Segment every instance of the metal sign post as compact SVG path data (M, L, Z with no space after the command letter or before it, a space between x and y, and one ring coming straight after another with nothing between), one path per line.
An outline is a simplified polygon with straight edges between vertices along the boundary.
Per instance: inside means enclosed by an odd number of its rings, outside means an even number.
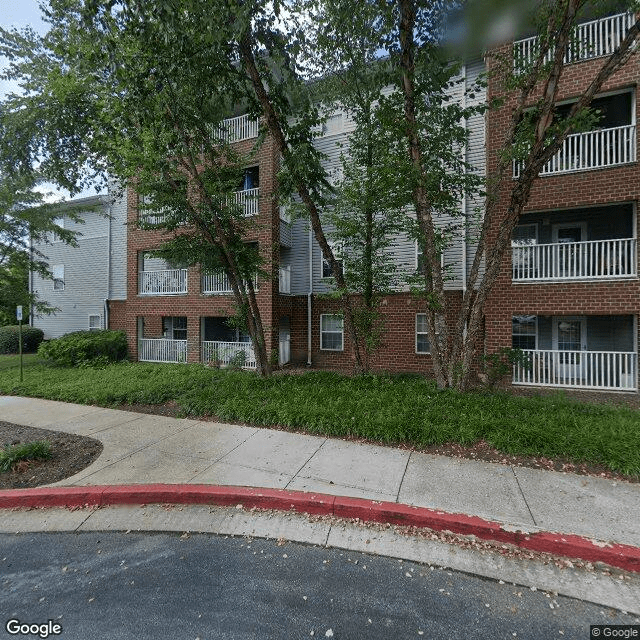
M17 308L16 314L19 326L19 350L20 372L20 382L23 382L23 363L22 332L22 328L23 310L20 304Z

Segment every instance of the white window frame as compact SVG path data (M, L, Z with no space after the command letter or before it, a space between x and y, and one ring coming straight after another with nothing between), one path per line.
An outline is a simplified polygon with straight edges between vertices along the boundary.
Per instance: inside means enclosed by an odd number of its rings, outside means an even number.
M52 265L53 289L55 291L65 291L65 285L64 264Z
M88 317L88 330L91 331L97 331L102 330L102 316L99 314L89 314ZM97 318L98 320L97 326L92 326L92 318Z
M538 350L539 339L538 322L538 317L536 314L534 317L534 333L524 334L518 334L518 335L530 337L533 336L534 338L534 350ZM519 314L512 317L512 328L513 326L513 318L525 317L529 314ZM512 330L512 346L513 344L513 328Z
M163 336L165 339L176 340L183 340L187 339L188 321L186 316L163 316L162 321ZM173 321L184 318L185 324L184 328L174 326L177 324ZM183 331L185 332L185 338L176 338L176 332Z
M320 350L327 351L344 351L344 321L343 317L339 314L320 314ZM341 322L341 331L340 329L341 344L339 348L331 348L323 346L323 338L325 334L329 334L334 335L338 333L337 331L326 331L323 327L325 317L326 318L339 318Z
M344 261L343 257L344 253L344 248L342 243L338 241L328 241L328 244L336 260L340 262L342 266L343 275L344 273ZM335 278L331 272L330 265L324 256L325 255L321 252L320 277L324 281ZM330 275L325 275L325 266L329 274Z
M426 323L426 313L416 313L415 316L415 342L414 340L415 353L419 355L427 355L431 354L431 346L429 342L429 351L418 351L418 335L424 335L427 337L427 341L429 341L428 334L426 331L418 331L418 317L423 315Z

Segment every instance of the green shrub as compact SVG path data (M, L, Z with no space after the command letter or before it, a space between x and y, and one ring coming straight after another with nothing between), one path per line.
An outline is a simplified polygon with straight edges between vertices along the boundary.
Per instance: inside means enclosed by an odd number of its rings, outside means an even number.
M19 349L19 326L5 326L0 328L0 354L7 354L18 353ZM22 326L23 346L23 353L32 353L37 351L43 339L43 330L28 326Z
M46 459L51 458L51 453L50 444L46 441L36 441L34 442L20 444L0 450L0 472L5 472L10 471L15 464L23 460Z
M81 331L70 333L41 345L38 351L38 355L60 366L102 366L125 359L127 355L127 342L125 332L119 331L101 330L103 331Z

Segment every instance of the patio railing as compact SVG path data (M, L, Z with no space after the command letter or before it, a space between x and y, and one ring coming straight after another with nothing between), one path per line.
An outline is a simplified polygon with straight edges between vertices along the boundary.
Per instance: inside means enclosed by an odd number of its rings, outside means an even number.
M234 118L225 119L220 128L219 134L225 142L236 142L257 137L259 129L259 120L252 119L247 115L242 115Z
M570 43L565 52L564 63L568 64L603 56L608 56L617 48L635 22L634 13L622 13L577 25ZM538 36L535 36L516 41L513 46L514 60L514 70L518 72L524 70L531 64L538 54L539 40ZM545 54L544 63L549 62L554 54L552 49Z
M187 269L171 269L166 270L140 271L140 278L139 291L140 295L165 295L187 293Z
M569 279L603 279L629 277L635 276L637 271L636 238L625 238L621 239L602 240L567 243L539 244L512 247L512 281L531 281Z
M233 365L238 367L255 369L257 365L254 351L251 342L202 341L202 362L218 366L225 367Z
M543 176L603 168L634 162L636 158L636 126L632 124L612 128L602 129L569 135L564 141L559 151L544 165L539 175ZM514 160L513 169L513 177L518 179L523 169L522 163Z
M535 350L523 350L529 365L515 365L513 372L513 384L523 385L631 391L636 390L636 376L637 354L632 352Z
M159 339L139 339L138 344L138 360L149 362L182 363L187 361L187 340Z

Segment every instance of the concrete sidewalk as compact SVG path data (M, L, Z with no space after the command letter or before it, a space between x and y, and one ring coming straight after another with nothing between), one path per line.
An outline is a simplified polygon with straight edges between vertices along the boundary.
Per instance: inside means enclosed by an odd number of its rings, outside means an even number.
M0 420L94 437L103 443L104 449L98 460L85 470L52 486L83 487L110 485L169 484L257 487L324 494L393 503L453 514L474 516L503 525L505 530L572 534L594 540L640 548L640 484L447 457L267 429L173 418L36 399L1 396L0 401Z

